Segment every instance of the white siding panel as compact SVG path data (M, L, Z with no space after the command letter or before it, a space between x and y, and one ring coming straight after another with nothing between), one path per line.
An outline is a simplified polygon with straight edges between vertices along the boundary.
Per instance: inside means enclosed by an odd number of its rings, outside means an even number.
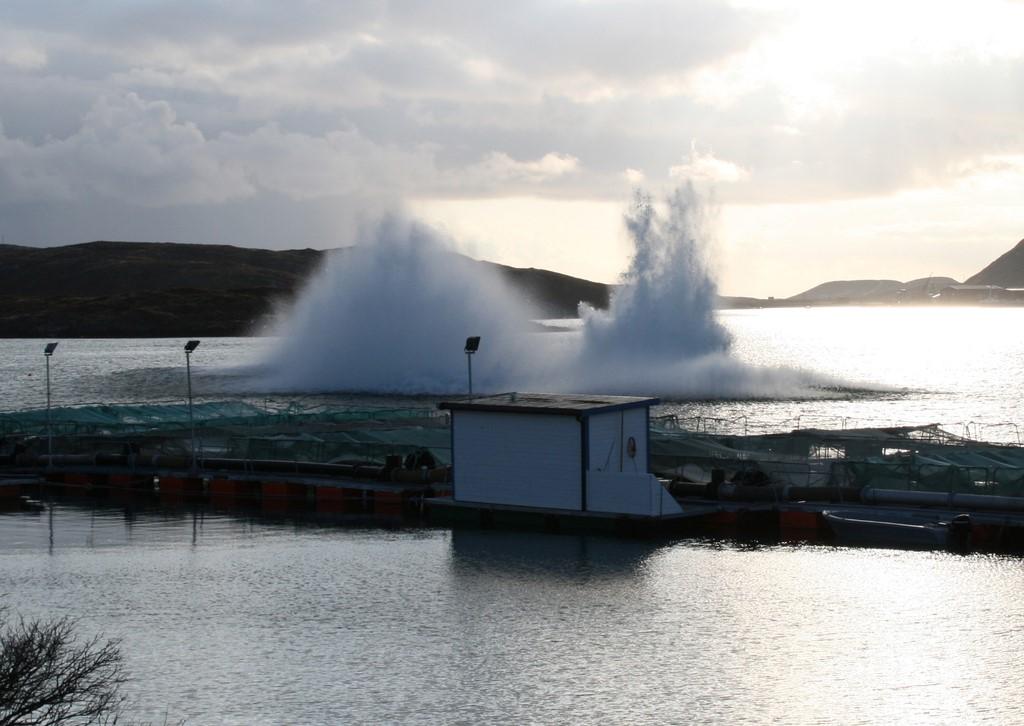
M679 513L683 511L678 503L654 475L611 472L588 471L588 507L589 511L648 516L660 516Z
M652 487L654 491L652 498L652 505L656 505L656 511L652 510L652 515L662 516L682 513L683 509L679 503L657 477L651 474Z
M611 412L588 417L588 436L589 448L588 471L620 471L620 456L624 456L622 452L620 441L620 426L622 422L620 412Z
M588 471L588 511L641 515L648 516L652 511L652 498L651 475L597 471Z
M575 417L562 415L511 414L473 411L455 411L453 418L454 468L455 498L460 501L579 510L581 497L581 427Z
M637 473L646 473L648 469L648 447L649 427L647 414L648 408L632 408L624 411L624 433L623 438L624 444L632 436L636 442L636 455L632 460L627 456L623 471Z
M647 473L647 458L648 424L645 408L635 408L589 416L589 453L588 470L640 474ZM631 436L636 440L636 455L631 458L628 454L627 442Z

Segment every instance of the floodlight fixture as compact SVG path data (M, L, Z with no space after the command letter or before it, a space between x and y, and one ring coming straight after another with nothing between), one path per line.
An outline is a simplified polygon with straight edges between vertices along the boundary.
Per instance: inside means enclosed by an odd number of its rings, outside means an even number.
M51 389L50 366L50 358L58 346L58 342L47 343L44 349L44 354L46 366L46 399L47 421L47 468L52 467L53 451L52 419L51 414Z
M468 392L470 398L473 395L472 380L472 355L478 351L481 338L480 336L467 337L464 351L467 357L468 377Z
M191 434L191 468L194 473L196 467L196 441L193 411L193 405L191 381L190 360L190 355L200 344L200 340L189 340L184 347L186 358L187 384L188 406L189 419Z

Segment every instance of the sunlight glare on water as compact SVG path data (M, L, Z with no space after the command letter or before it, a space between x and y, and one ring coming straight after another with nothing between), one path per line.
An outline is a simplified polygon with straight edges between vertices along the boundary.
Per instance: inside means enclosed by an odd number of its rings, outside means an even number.
M744 359L760 365L786 365L825 373L854 384L937 391L978 391L998 380L1021 380L1024 373L1024 337L1018 334L1022 318L1020 308L839 307L835 308L790 308L770 311L772 326L762 325L766 310L739 310L722 313L725 321L736 336L735 353Z
M954 433L1020 444L1024 415L1024 337L1015 333L1024 327L1024 308L889 307L841 307L723 311L723 321L734 335L734 355L756 365L802 368L833 377L840 388L823 401L795 400L729 401L671 404L665 409L688 416L703 415L775 430L811 426L830 428L939 423Z
M732 356L756 366L810 371L812 377L830 380L834 388L797 397L708 400L676 400L664 396L665 405L657 412L738 421L751 429L786 430L799 426L840 427L941 423L951 431L999 441L1021 442L1024 419L1024 337L1015 333L1024 328L1024 308L938 307L904 307L793 308L721 311L718 316L733 336ZM185 394L183 339L142 339L134 340L64 340L53 360L54 406L154 400L184 400ZM274 392L255 386L249 370L276 342L263 338L211 338L204 341L193 357L193 380L196 399L246 398L257 401L290 401L316 393L321 401L344 405L356 397L345 392ZM0 410L46 406L42 341L12 340L0 343L0 372L8 382L0 402ZM486 336L474 362L474 373L496 364ZM623 375L634 382L629 393L657 395L647 377ZM395 396L379 399L380 405L393 405ZM575 333L537 333L546 336L571 336Z
M43 511L0 514L0 589L7 605L29 616L73 615L84 632L122 637L129 673L130 717L144 721L235 724L406 723L871 723L1024 722L1018 655L1024 651L1024 571L1020 558L693 541L657 544L584 537L478 531L328 526L221 513L58 504ZM659 411L724 418L755 427L943 422L1014 441L1024 417L1024 310L1017 308L820 308L720 312L734 338L733 354L754 365L809 369L837 381L825 398L666 401ZM185 399L183 340L63 341L53 362L55 404ZM196 398L296 399L250 388L245 366L259 360L268 340L205 339L193 359ZM8 382L0 409L44 406L42 340L0 344L0 371ZM370 400L393 405L397 399L318 391L315 400L341 405ZM489 365L486 337L473 369Z
M233 724L408 723L863 723L1018 722L1024 715L1017 657L1024 647L1021 560L991 556L682 541L666 544L589 537L492 531L351 529L205 513L125 510L58 505L52 520L45 514L8 515L0 519L0 577L9 604L26 613L79 616L83 631L123 635L135 718Z

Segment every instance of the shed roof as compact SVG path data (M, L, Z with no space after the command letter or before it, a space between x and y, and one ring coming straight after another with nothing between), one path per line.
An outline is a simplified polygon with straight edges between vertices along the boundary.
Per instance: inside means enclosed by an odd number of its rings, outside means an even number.
M476 411L553 414L585 416L628 408L651 406L660 403L658 398L626 396L571 394L524 393L512 392L443 402L439 404L439 409Z

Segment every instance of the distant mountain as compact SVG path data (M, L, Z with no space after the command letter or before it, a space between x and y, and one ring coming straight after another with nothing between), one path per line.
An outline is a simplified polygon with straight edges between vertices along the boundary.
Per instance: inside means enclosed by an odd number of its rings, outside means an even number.
M889 303L914 300L923 300L947 286L959 284L956 280L946 277L930 277L903 282L888 279L872 280L833 281L824 283L786 299L790 302L804 304L846 304L869 303Z
M825 282L787 299L796 302L850 301L881 295L891 294L902 287L902 283L895 280L848 280Z
M570 318L576 316L579 302L585 302L595 308L603 309L608 308L611 286L542 269L530 268L516 268L483 261L483 265L494 265L512 288L518 290L525 298L540 318Z
M345 254L344 250L325 251L310 249L278 251L220 245L100 241L60 247L40 248L0 244L0 337L134 337L247 335L259 330L280 303L292 299L323 262L327 253ZM902 282L892 279L829 281L789 298L764 300L744 297L718 297L719 308L734 308L922 302L957 281L947 277L932 277ZM531 307L536 316L550 318L575 317L579 301L597 308L607 308L614 287L542 269L511 267L483 261L475 263L498 271ZM966 284L1024 288L1024 240L969 280Z
M66 246L38 248L0 244L0 294L24 296L42 295L76 297L105 296L182 288L213 290L249 288L265 288L291 294L321 263L324 251L310 249L277 251L220 245L99 241Z
M277 303L293 298L313 272L319 268L328 252L310 249L279 251L218 245L102 241L59 247L39 248L0 244L0 337L111 337L228 336L250 334L273 313ZM609 286L545 270L515 268L488 262L477 263L497 270L541 317L574 317L580 300L599 308L608 306Z
M1017 245L994 261L979 272L967 279L965 284L976 285L995 285L1006 288L1024 288L1024 238Z
M228 289L219 291L190 288L169 289L79 297L56 296L40 297L0 296L0 338L95 338L239 336L258 330L261 322L274 311L275 293L280 292L272 288Z

